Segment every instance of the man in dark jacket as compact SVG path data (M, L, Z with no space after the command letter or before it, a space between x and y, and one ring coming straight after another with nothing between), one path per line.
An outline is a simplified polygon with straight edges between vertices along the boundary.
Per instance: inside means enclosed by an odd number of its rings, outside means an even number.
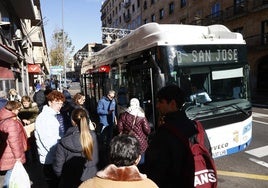
M151 179L161 188L175 188L179 187L192 188L194 187L194 161L189 146L187 145L174 134L166 127L172 126L183 134L188 138L189 138L198 133L193 121L188 118L182 108L185 101L184 93L182 91L177 85L169 85L159 90L157 94L157 102L156 106L159 112L159 126L147 149L145 159L145 171L150 179Z
M33 96L33 101L36 102L38 107L40 113L42 111L43 107L46 103L46 98L44 90L42 90L41 85L38 83L35 88L35 92Z

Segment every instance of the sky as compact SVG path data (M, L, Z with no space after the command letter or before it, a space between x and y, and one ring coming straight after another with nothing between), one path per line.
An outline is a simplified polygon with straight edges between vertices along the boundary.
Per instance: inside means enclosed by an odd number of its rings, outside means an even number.
M52 43L52 36L55 31L63 28L65 32L72 41L72 43L75 47L74 53L81 49L88 43L102 43L101 32L101 19L100 21L101 14L100 9L101 11L102 0L40 0L44 26L45 34L47 45L49 49Z

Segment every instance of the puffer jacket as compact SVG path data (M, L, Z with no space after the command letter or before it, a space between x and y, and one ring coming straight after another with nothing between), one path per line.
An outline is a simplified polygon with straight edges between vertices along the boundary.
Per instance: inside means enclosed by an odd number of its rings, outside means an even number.
M2 171L9 170L13 168L15 164L16 160L20 159L19 160L23 163L26 163L25 152L27 149L27 138L26 133L21 122L17 118L16 114L4 108L3 107L0 111L0 127L1 145L0 170Z
M147 117L135 116L127 112L125 112L121 114L118 122L118 129L119 133L126 133L128 134L131 130L131 132L138 140L140 144L141 148L141 152L144 153L148 146L147 138L150 133L151 129L148 120L145 118Z
M113 188L144 188L157 188L158 186L144 174L140 173L138 169L135 165L123 167L116 167L116 166L112 164L108 166L102 171L99 171L95 177L84 182L78 187L81 188L89 188L87 187L102 188L106 187Z
M60 177L60 183L59 187L77 187L81 182L86 180L95 176L97 172L98 154L98 148L96 135L94 131L90 131L91 135L93 139L93 160L90 161L86 159L82 151L82 146L80 142L80 133L78 127L74 126L75 127L70 127L67 131L65 135L60 141L57 146L56 152L56 156L53 164L53 168L56 174L56 175Z

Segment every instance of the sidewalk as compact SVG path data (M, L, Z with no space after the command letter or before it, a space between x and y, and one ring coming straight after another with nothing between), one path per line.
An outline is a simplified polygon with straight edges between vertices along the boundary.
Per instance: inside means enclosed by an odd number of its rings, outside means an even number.
M25 168L28 173L31 183L32 183L31 188L48 188L48 186L47 186L44 178L42 172L40 164L38 162L34 162L34 163L24 165ZM1 187L2 187L4 179L4 175L1 175L0 178L0 183Z
M37 162L31 162L33 163L28 163L24 165L25 168L29 175L30 179L32 183L32 184L31 188L48 188L48 186L46 184L42 171L40 164ZM72 96L80 91L78 87L72 87L68 90ZM0 187L2 187L4 179L4 175L0 175Z

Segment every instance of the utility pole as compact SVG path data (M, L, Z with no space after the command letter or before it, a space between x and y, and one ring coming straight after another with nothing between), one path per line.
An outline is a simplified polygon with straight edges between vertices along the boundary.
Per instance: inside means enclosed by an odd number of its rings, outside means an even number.
M63 56L63 64L64 68L63 66L64 80L64 87L65 87L67 86L66 81L66 69L65 54L65 46L64 42L65 43L64 28L64 0L62 0L62 48L63 52L62 50ZM60 86L61 88L61 84L60 82Z

